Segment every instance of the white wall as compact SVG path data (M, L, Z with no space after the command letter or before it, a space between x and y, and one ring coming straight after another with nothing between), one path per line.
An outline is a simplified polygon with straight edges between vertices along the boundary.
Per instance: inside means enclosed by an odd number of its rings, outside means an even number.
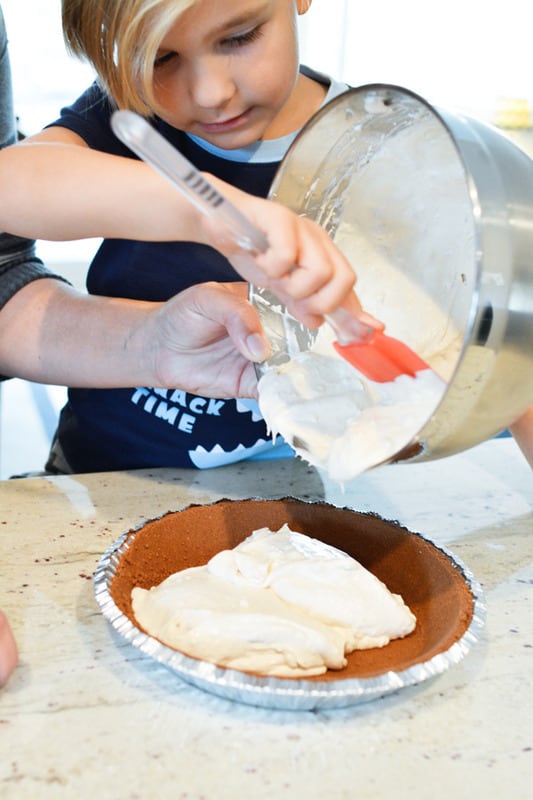
M88 66L67 54L61 32L60 0L0 0L8 34L16 113L20 120L20 128L27 135L33 134L57 117L61 107L75 99L93 80L93 72ZM80 242L54 243L38 242L38 253L46 262L61 265L81 264L88 263L98 244L98 240L87 240Z
M81 90L92 81L92 72L88 66L69 56L64 45L61 30L60 0L0 0L7 28L17 112L21 118L22 128L28 134L36 132L55 117L65 101L73 100Z
M301 18L302 61L355 85L372 82L396 83L419 93L432 103L468 110L490 119L499 97L533 99L531 0L507 0L503 3L484 0L448 0L438 3L422 0L315 0L308 14ZM63 102L73 98L90 81L92 74L88 67L67 56L60 31L60 0L1 0L8 28L18 108L25 129L29 132L36 130L52 118Z
M365 3L354 0L316 0L301 22L302 38L302 61L345 80L355 86L375 82L395 83L417 92L432 103L450 108L460 108L491 121L495 106L501 97L533 99L531 0L507 0L503 3L484 0L448 0L440 3L422 0L369 0Z

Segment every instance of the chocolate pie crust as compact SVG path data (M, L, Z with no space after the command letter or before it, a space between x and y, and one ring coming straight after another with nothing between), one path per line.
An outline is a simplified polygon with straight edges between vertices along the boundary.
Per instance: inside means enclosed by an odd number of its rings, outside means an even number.
M217 552L235 547L256 529L266 526L277 531L285 522L292 529L335 546L353 557L386 584L391 592L400 594L417 618L415 630L405 638L395 640L383 648L356 651L348 656L348 664L344 669L309 678L311 682L373 677L389 671L400 672L447 650L464 635L473 617L474 597L461 570L449 556L425 538L375 514L359 512L321 502L305 502L290 497L278 500L222 500L210 505L192 505L180 511L170 512L128 533L129 545L122 553L110 586L110 594L121 612L142 631L134 616L131 603L131 591L136 586L148 589L160 583L171 574L190 567L204 565Z

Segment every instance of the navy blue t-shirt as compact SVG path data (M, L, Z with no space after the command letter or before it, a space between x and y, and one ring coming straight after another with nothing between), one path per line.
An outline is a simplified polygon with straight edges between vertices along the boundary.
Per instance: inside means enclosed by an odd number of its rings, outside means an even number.
M152 387L134 387L130 389L69 389L67 404L62 411L47 468L83 472L152 467L211 467L249 458L287 455L292 453L279 437L273 445L255 401L232 399L209 399L176 389L160 389ZM104 240L88 269L87 290L93 294L162 302L189 286L208 281L230 282L242 280L224 256L210 247L192 242L153 243L124 240ZM152 124L200 170L206 171L243 190L258 196L267 196L272 180L291 137L279 140L273 149L275 160L269 160L270 149L260 159L238 160L234 153L217 150L170 126L156 116ZM53 123L75 132L93 149L128 157L136 157L113 133L110 123L112 107L100 87L95 83L71 106L62 110L60 118ZM346 88L331 81L327 99ZM326 84L327 80L312 72L312 77Z

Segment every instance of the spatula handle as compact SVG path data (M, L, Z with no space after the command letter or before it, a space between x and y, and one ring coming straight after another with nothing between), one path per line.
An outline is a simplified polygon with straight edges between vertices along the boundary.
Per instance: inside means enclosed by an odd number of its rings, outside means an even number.
M368 326L361 322L356 318L347 310L342 305L329 314L323 316L333 330L340 345L347 345L356 342L366 342L370 341L376 330Z
M112 114L111 125L116 136L143 160L151 166L187 197L201 212L224 223L233 237L236 244L245 251L255 254L266 251L268 244L266 237L232 204L175 148L146 120L134 112L119 109ZM373 330L360 322L343 307L337 309L326 317L341 344L347 344L354 341L366 341L372 336Z
M254 253L264 252L268 245L265 236L203 176L192 163L175 148L146 120L134 112L119 109L112 114L111 125L116 136L143 160L151 166L187 197L201 212L224 223L232 234L236 244L245 250Z

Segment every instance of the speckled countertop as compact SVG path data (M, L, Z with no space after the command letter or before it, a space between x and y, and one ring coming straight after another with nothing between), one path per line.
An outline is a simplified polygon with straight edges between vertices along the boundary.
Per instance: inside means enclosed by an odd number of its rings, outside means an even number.
M0 481L1 582L0 605L8 614L20 647L21 663L0 696L0 796L1 800L172 798L176 800L280 800L300 798L446 800L471 797L520 800L533 797L533 629L531 611L533 576L533 474L512 440L500 438L459 455L431 463L388 466L362 476L344 492L298 460L240 465L204 472L158 470ZM102 617L95 602L91 577L102 553L124 531L167 510L226 497L238 499L258 495L269 499L288 495L374 511L442 543L463 560L484 587L488 619L480 641L463 661L427 683L351 708L318 712L279 712L240 705L192 687L121 640Z

